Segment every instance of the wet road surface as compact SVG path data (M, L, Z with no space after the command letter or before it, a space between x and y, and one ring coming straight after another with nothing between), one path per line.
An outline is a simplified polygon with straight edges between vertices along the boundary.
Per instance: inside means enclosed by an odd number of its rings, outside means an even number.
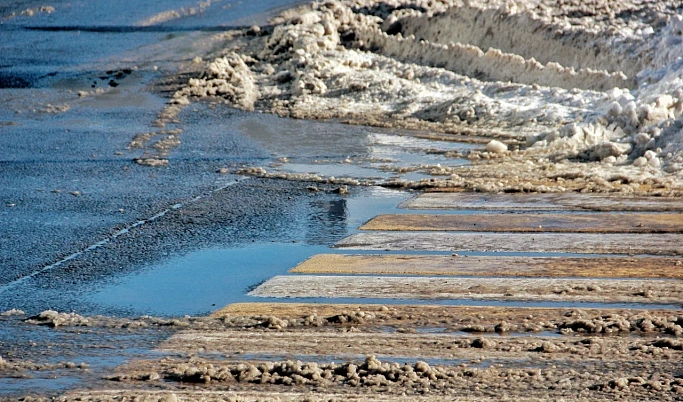
M259 297L247 294L276 277L303 280L308 277L288 275L286 271L315 254L350 252L330 246L359 233L358 228L378 214L428 213L399 211L396 207L410 195L376 187L352 187L349 194L340 194L339 185L255 178L226 173L245 166L263 166L282 172L392 178L392 164L466 163L445 158L442 153L425 153L430 144L444 152L468 148L461 144L429 142L364 127L293 120L239 111L202 102L183 109L174 125L182 128L180 145L170 151L167 167L151 168L134 162L145 150L129 147L134 135L156 130L155 123L167 100L154 89L159 81L196 55L192 45L211 47L207 38L230 27L262 22L266 11L292 1L198 3L178 0L130 7L124 3L86 2L53 2L54 11L29 2L9 3L1 7L0 97L0 312L16 308L28 314L0 316L0 357L28 365L0 378L1 395L20 394L27 389L53 393L76 387L111 387L103 378L112 368L141 359L160 359L170 352L158 347L182 328L201 332L228 321L214 318L196 322L182 315L201 316L233 303L261 301L244 314L255 314L282 295ZM419 316L427 300L409 300L414 306L393 306L408 299L391 301L367 294L343 298L350 283L357 281L396 281L359 275L340 279L337 294L315 294L304 301L336 303L331 310L345 309L340 303L368 302L364 309L381 311L408 310ZM524 307L581 308L643 308L631 294L623 304L550 301L531 303L490 300L442 300L443 305L451 304L517 308L519 317L527 316ZM448 256L455 250L452 239L438 246L424 241L424 250L415 250L415 238L408 239L411 246L388 251L390 235L379 231L376 241L354 246L353 253L418 254ZM362 354L382 352L383 345L349 354L340 349L321 352L241 356L247 360L279 360L292 357L323 361L333 358L362 360ZM25 318L48 309L77 312L85 316L108 315L101 320L73 315L59 318L74 321L59 327L58 320L28 323ZM468 360L471 367L488 368L491 362L521 364L502 349L490 351L490 359ZM534 329L539 337L559 337L560 323L548 320L548 328ZM233 359L244 352L219 342L207 345ZM410 351L387 361L414 363L423 356ZM172 318L168 320L146 318L117 323L117 317L134 317L146 314ZM412 328L407 325L388 338L403 343ZM429 360L430 364L456 365L466 360L446 358ZM423 321L441 326L442 312ZM672 310L676 307L650 303L646 308ZM511 247L510 253L528 252L525 247ZM368 324L369 333L387 331ZM329 276L314 279L329 286ZM325 325L336 325L336 312ZM463 328L457 328L457 337L466 337ZM281 334L273 332L272 348ZM656 328L662 335L671 328ZM435 347L435 357L445 352ZM201 358L217 358L209 352ZM412 275L406 283L419 281ZM534 257L549 257L542 251Z
M30 2L7 3L0 11L3 40L0 51L0 215L0 310L19 308L32 313L48 308L92 313L157 312L184 314L210 311L210 306L155 310L135 303L134 310L95 291L112 278L135 272L179 255L205 248L228 247L272 241L326 244L346 235L344 198L324 191L309 200L308 184L264 181L217 173L220 168L271 163L277 150L268 139L283 129L311 138L309 152L321 132L340 138L343 131L353 131L356 139L368 137L368 130L295 122L198 103L180 116L184 132L181 145L172 151L168 167L153 169L132 162L144 151L128 147L134 135L150 131L166 100L152 89L154 83L192 56L192 50L182 47L234 25L264 23L269 10L293 3L289 1L271 1L245 5L240 2L217 2L193 14L194 2L174 1L131 7L124 3L92 2L54 2L48 10ZM365 152L365 143L359 139L344 149L343 156ZM321 153L303 155L332 158L340 156L323 145Z

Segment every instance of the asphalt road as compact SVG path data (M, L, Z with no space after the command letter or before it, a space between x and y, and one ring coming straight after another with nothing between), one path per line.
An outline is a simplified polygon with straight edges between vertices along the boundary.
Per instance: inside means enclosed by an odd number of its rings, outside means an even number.
M402 195L375 197L373 189L352 189L352 194L344 197L333 192L335 186L317 186L320 191L310 191L311 183L249 178L216 172L223 167L236 168L246 164L260 166L269 164L276 155L249 137L255 125L276 134L286 121L275 117L198 104L183 120L182 144L171 153L169 166L153 168L136 164L132 161L139 151L126 150L134 126L144 126L154 115L149 111L132 108L87 110L99 124L79 125L78 121L86 111L70 118L70 112L47 116L48 124L29 121L11 127L0 138L3 151L0 192L0 217L3 227L0 237L0 311L18 307L32 314L47 309L94 314L134 315L146 313L195 314L210 311L214 304L234 300L219 296L214 303L181 303L183 295L201 294L204 284L198 282L190 292L182 281L149 292L177 292L176 309L149 307L144 299L129 309L124 301L136 297L118 289L120 296L116 301L101 294L101 289L137 272L155 269L176 257L207 249L228 249L248 245L277 243L280 247L254 251L261 257L227 275L240 276L239 283L224 292L241 295L246 294L246 288L285 270L347 235L378 211L368 204L378 203L389 209L401 201ZM292 122L314 138L322 131L349 131L348 126L311 122ZM275 271L264 269L250 277L239 274L243 269L253 273L271 260L278 261ZM288 243L313 246L305 251L280 246ZM334 148L321 147L321 155L333 156ZM276 253L291 253L289 260ZM350 212L348 202L359 205Z
M181 116L182 144L171 153L168 167L150 168L132 162L143 151L127 148L134 135L149 131L166 99L150 90L153 83L170 73L176 64L192 56L181 45L214 33L226 26L264 21L264 11L293 2L286 0L245 4L235 2L210 5L212 11L170 20L151 29L139 28L148 17L166 11L197 6L188 1L156 2L142 6L101 1L53 2L54 11L49 13L36 9L44 3L10 2L0 7L2 40L0 47L0 311L16 307L32 313L49 308L87 313L135 314L141 312L94 302L87 297L108 282L151 266L162 259L209 247L227 247L254 242L305 242L325 245L345 234L343 198L323 190L312 197L308 184L248 179L217 173L218 168L268 164L274 152L243 133L257 125L276 133L281 123L277 118L199 104ZM78 90L92 91L106 88L104 95L77 97ZM314 132L330 128L313 123L301 129ZM31 16L19 14L28 9L38 10Z

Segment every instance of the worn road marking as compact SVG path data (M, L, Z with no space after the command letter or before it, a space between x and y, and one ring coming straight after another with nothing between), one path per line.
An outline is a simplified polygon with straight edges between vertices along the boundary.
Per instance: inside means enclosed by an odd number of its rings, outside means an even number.
M161 352L174 353L184 352L192 354L212 352L239 358L241 354L274 355L289 358L312 360L319 356L329 355L350 360L365 355L377 355L380 359L391 356L423 358L439 359L478 359L486 346L487 359L514 359L518 360L537 359L542 356L544 360L564 359L572 355L579 355L585 360L600 359L621 360L634 358L631 354L620 353L624 347L634 350L646 349L657 340L650 338L623 339L625 337L605 337L601 345L601 354L590 355L590 343L586 344L582 338L537 335L533 337L527 336L501 337L490 334L485 339L478 334L439 332L408 333L404 332L325 332L301 330L255 332L239 330L224 330L220 331L182 331L163 342L157 350ZM674 356L657 355L660 360L669 360L682 357L679 349ZM554 347L545 349L540 346L551 341Z
M679 303L683 298L683 282L659 280L624 280L557 278L471 278L360 276L333 276L299 275L297 276L275 276L249 293L250 296L283 298L290 297L379 298L400 299L459 299L482 300L500 299L505 300L598 302L613 303Z
M527 210L531 211L548 210L579 210L612 211L683 211L683 199L679 198L659 197L631 197L589 194L493 194L462 192L454 193L426 193L401 203L400 207L411 209L457 209L462 210L473 209L496 210Z
M421 231L533 232L613 233L683 233L683 214L627 214L593 213L591 214L473 214L444 215L424 214L402 214L380 215L374 218L360 228L362 230Z
M337 243L337 247L348 249L379 250L462 251L509 252L536 252L545 253L552 252L575 253L676 255L683 255L683 234L605 234L543 233L539 234L525 233L467 233L445 232L377 232L359 233L346 238Z
M588 277L637 278L672 278L683 279L683 258L572 258L550 257L505 257L471 256L415 255L361 255L321 254L311 257L289 271L293 273L390 274L437 275L509 276Z
M388 305L368 304L308 303L294 302L248 302L231 304L210 314L216 318L228 316L244 317L253 316L276 316L283 319L298 318L313 315L324 317L362 312L376 314L379 319L383 314L391 318L400 317L400 322L409 323L416 320L423 326L443 324L444 320L448 323L464 323L480 325L498 324L503 320L514 322L528 322L536 324L541 321L564 322L571 319L584 319L618 315L671 315L671 310L601 309L583 308L579 310L570 307L560 308L517 306L457 306L392 304ZM378 324L383 325L384 320L380 320Z

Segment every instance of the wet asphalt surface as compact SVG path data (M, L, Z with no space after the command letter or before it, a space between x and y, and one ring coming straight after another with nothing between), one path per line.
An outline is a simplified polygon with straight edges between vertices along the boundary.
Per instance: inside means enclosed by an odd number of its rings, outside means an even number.
M311 191L310 183L255 179L216 173L219 168L265 164L272 156L240 133L240 122L257 120L266 125L276 124L278 119L221 108L213 109L200 105L205 110L188 121L181 146L172 153L168 167L152 168L135 164L126 148L131 134L125 130L81 130L58 131L51 125L42 130L26 130L21 125L2 137L3 149L11 150L3 160L1 196L5 203L1 211L3 226L0 312L16 307L32 314L47 309L78 312L83 314L133 315L151 312L93 304L85 297L110 281L172 257L207 248L239 246L256 242L301 243L313 245L330 245L348 234L349 227L345 224L344 197L334 193L335 186L317 186L320 191ZM323 129L325 124L311 124L310 130ZM143 121L150 116L142 114L130 117ZM102 241L107 242L92 249L87 248Z
M154 168L137 165L132 160L143 152L127 148L134 134L147 132L166 100L148 89L173 68L173 63L191 58L191 52L173 47L174 39L193 40L230 26L265 21L264 12L292 1L272 1L246 5L239 2L215 3L208 12L187 16L143 29L139 27L147 17L163 11L197 6L191 1L156 2L142 6L107 2L52 2L55 12L36 12L32 17L11 14L46 4L22 1L6 3L0 7L2 42L0 46L0 312L14 307L32 314L49 308L86 314L135 314L144 313L91 302L85 297L114 278L124 276L172 256L207 248L273 241L330 244L347 234L345 224L336 221L335 208L344 210L342 197L324 188L312 195L307 183L262 180L217 173L218 168L268 164L274 153L243 135L243 130L256 124L276 132L279 124L276 118L200 104L181 115L182 144L171 153L168 167ZM78 98L76 91L106 89L103 95ZM170 49L165 60L155 47L163 41ZM312 124L308 131L326 130L325 126Z
M335 187L318 185L314 192L310 183L264 180L217 173L220 168L269 164L278 152L267 138L286 126L313 139L320 133L345 132L346 126L283 121L277 118L199 102L181 113L181 144L171 152L168 166L156 169L134 163L144 150L127 148L135 135L156 130L153 123L165 104L165 97L152 89L181 63L196 56L190 44L233 26L265 22L268 11L294 2L278 0L254 3L214 2L207 11L148 27L139 27L146 17L165 11L198 6L196 2L177 0L147 3L91 1L51 2L11 1L0 4L0 241L0 312L15 308L25 311L26 315L0 317L0 355L6 360L54 364L87 362L89 369L51 369L26 373L9 371L0 376L0 398L30 394L54 395L72 387L96 386L107 371L129 359L147 356L173 330L161 328L136 330L103 328L56 329L25 324L24 318L48 309L91 315L123 316L204 314L242 297L252 287L336 242L361 223L348 221L347 202L374 189L356 189L346 198L332 192ZM55 7L55 12L11 16L46 4ZM79 98L77 91L104 91Z
M335 124L285 120L273 116L242 112L220 105L197 103L185 108L180 115L181 144L169 154L169 166L153 168L134 163L145 149L128 149L134 135L158 130L153 124L165 104L164 94L154 89L182 63L197 55L192 45L231 26L265 22L268 10L294 3L290 0L265 1L256 3L214 2L207 12L176 19L150 27L140 27L140 21L159 12L197 6L195 2L174 0L146 4L96 1L52 2L53 13L36 12L33 16L7 16L47 4L27 1L0 3L0 157L0 312L20 308L26 315L0 316L0 355L4 360L54 365L48 369L1 372L0 399L27 395L54 396L72 388L99 387L109 370L132 359L151 357L157 344L175 331L172 327L126 329L104 328L52 328L27 324L24 319L48 309L85 315L134 316L149 314L160 316L203 315L234 301L246 301L246 292L276 274L281 274L313 254L323 252L381 210L395 207L406 195L375 188L353 188L347 197L334 193L335 187L302 182L257 179L217 173L218 169L269 165L277 156L342 159L350 155L367 156L367 129ZM296 135L296 148L278 137L284 132ZM88 368L66 368L65 362L86 363Z
M94 314L134 316L144 314L168 315L205 314L229 302L244 301L248 289L320 252L357 229L367 219L393 208L408 195L370 187L353 188L347 197L335 193L336 187L277 180L264 180L217 173L222 168L234 170L246 166L263 166L272 171L313 172L336 177L352 174L389 178L393 173L380 170L381 160L395 159L414 164L443 162L445 157L415 150L429 147L417 140L363 127L288 119L231 109L220 103L198 102L184 108L170 129L181 128L180 145L170 151L168 166L152 168L134 163L147 150L129 147L135 135L159 131L155 123L166 102L166 86L181 66L221 48L210 38L233 27L266 23L268 16L297 2L292 0L194 2L185 0L171 0L149 3L56 0L49 4L30 1L10 1L0 5L0 168L0 312L15 308L33 314L48 309ZM442 144L444 152L461 145ZM291 163L273 163L285 156Z

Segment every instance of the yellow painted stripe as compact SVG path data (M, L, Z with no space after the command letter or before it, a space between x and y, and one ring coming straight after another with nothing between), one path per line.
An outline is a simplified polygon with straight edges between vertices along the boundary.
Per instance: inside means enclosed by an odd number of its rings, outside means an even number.
M421 305L393 304L389 305L367 304L307 303L277 302L250 302L230 304L212 313L211 317L236 316L257 316L272 315L281 318L299 318L314 315L326 317L357 311L380 313L390 313L392 317L402 317L407 320L409 316L414 320L432 317L439 319L451 319L456 318L458 322L497 323L501 320L516 321L533 318L535 320L564 319L577 309L572 308L525 307L517 306L506 307L496 306L463 306ZM586 317L601 316L607 314L632 314L643 313L672 315L671 310L605 309L582 308L580 313Z
M294 268L289 272L310 274L323 273L356 274L439 275L503 276L558 277L598 277L629 278L668 278L683 279L683 258L605 258L511 257L420 255L361 255L321 254L311 257Z
M441 215L435 214L403 214L381 215L376 217L361 227L362 230L408 231L461 231L494 232L563 232L596 233L683 233L683 214L622 214L594 213L592 214L466 214Z
M350 236L337 243L336 247L355 250L436 251L476 251L499 252L539 252L544 253L555 252L566 253L631 254L672 255L683 256L683 235L674 233L656 234L612 233L607 234L591 233L495 233L437 232L364 231Z
M633 197L597 194L576 194L572 193L554 194L505 194L458 192L448 193L426 193L401 203L401 208L416 209L467 209L532 211L547 210L580 210L603 211L660 211L683 211L683 198L663 197Z

